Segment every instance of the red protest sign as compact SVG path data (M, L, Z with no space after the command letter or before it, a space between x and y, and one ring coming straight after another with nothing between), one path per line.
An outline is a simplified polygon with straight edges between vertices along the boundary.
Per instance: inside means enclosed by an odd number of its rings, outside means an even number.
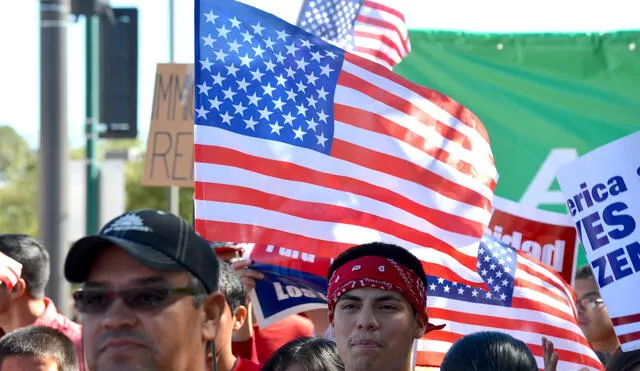
M577 254L577 235L570 216L563 214L540 210L495 196L494 201L494 210L489 227L493 235L514 248L525 252L539 261L550 266L560 274L568 283L573 284Z

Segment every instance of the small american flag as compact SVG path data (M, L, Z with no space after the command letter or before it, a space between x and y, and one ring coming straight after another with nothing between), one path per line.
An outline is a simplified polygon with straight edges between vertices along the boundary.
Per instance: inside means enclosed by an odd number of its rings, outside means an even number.
M407 28L403 14L393 7L391 0L304 0L297 24L301 28L313 34L317 35L341 48L354 53L390 68L400 62L410 51L410 44Z
M0 253L0 282L5 284L8 290L12 290L15 285L21 277L22 267L21 263L2 253Z
M429 317L435 323L446 323L444 330L429 333L418 345L417 365L438 366L451 344L466 334L482 331L496 331L505 332L527 343L533 352L540 369L544 369L541 337L545 336L552 341L559 356L558 370L578 370L584 367L601 370L601 365L577 324L573 290L553 270L492 237L484 236L478 251L477 270L489 288L484 290L441 278L429 276L427 288Z
M195 226L206 240L241 241L285 246L331 258L353 245L374 241L385 241L406 247L424 261L430 271L440 276L480 286L482 280L475 270L477 243L489 221L497 175L486 132L478 119L462 105L437 92L411 83L378 64L346 52L272 15L237 1L197 1L195 121Z

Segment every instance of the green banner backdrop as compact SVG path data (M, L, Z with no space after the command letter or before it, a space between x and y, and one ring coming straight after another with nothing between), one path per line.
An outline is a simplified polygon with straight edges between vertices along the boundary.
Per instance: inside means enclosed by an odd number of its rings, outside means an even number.
M476 34L423 30L410 31L412 52L393 70L413 81L445 93L467 106L481 119L488 131L500 176L496 191L499 196L552 211L567 212L555 178L558 168L590 150L640 129L640 31L599 34ZM582 251L577 264L584 264L586 260Z

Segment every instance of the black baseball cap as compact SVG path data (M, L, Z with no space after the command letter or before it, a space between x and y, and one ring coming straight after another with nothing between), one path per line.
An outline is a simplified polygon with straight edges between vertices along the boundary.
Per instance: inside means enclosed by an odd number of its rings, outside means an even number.
M86 281L95 259L104 248L113 245L119 247L141 263L153 269L164 271L186 271L198 278L209 292L217 291L218 287L219 271L218 259L206 240L199 236L191 226L183 219L171 213L150 209L145 209L128 212L108 222L97 235L84 237L74 243L71 247L67 255L64 268L66 279L73 283L81 283Z

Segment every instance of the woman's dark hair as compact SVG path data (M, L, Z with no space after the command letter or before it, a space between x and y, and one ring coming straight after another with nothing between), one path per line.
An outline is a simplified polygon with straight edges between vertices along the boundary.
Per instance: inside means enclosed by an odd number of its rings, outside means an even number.
M640 350L636 350L627 352L624 352L619 348L617 352L610 358L606 366L606 371L633 371L636 367L640 366Z
M274 352L261 369L263 371L283 371L288 367L297 364L301 365L307 371L344 371L344 366L338 354L337 348L334 342L321 338L301 337L289 342Z
M507 334L498 332L479 332L467 335L455 342L446 354L440 367L440 371L537 371L538 369L535 358L525 343Z

